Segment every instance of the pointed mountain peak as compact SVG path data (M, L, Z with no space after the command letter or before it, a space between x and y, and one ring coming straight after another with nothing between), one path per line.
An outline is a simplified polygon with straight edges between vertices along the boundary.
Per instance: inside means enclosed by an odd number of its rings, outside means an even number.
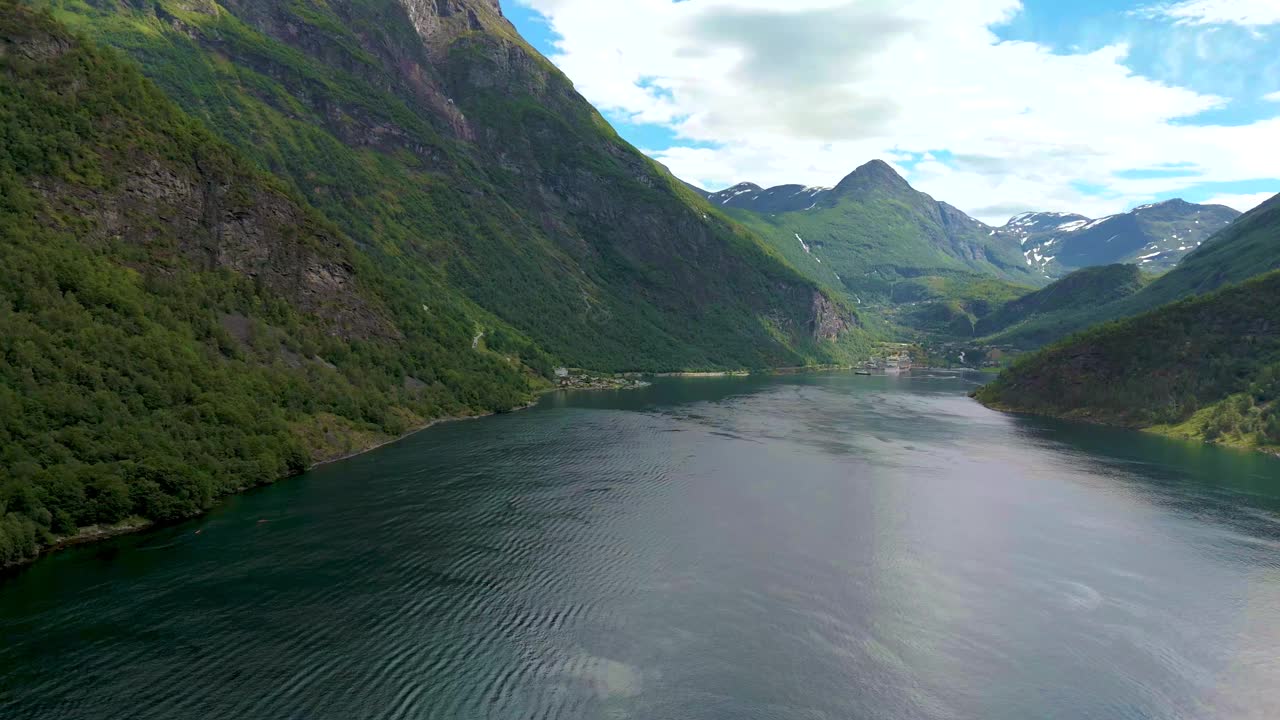
M896 174L896 171L886 162L880 159L872 159L856 169L855 172L890 172Z
M880 188L899 191L912 189L910 185L894 168L884 161L877 159L869 162L859 167L839 183L835 189L837 193L864 191Z

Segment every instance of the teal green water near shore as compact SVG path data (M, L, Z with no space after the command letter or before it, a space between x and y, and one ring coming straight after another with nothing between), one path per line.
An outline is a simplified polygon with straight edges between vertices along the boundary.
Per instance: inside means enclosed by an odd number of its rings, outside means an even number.
M237 498L199 521L59 553L0 581L0 718L49 719L459 718L830 719L1069 718L1227 720L1280 716L1280 460L1123 431L1001 415L966 398L973 381L954 376L864 377L835 373L785 378L664 379L637 391L551 395L530 411L434 428L388 447Z

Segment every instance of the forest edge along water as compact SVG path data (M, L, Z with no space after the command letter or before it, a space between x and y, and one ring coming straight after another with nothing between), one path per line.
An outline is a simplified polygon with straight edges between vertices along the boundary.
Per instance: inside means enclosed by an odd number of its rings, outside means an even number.
M228 497L302 476L318 468L351 459L394 444L442 424L480 420L536 407L547 394L571 392L613 392L641 389L650 383L634 379L642 376L656 379L675 378L695 380L702 379L746 378L763 374L744 370L717 372L677 372L646 375L641 373L597 374L578 370L569 375L573 383L541 389L533 401L506 411L436 418L406 431L398 436L378 438L370 444L341 455L316 461L301 473L281 477L268 485L245 486L215 500L215 504L202 512L170 523L158 523L138 517L131 518L112 526L93 526L82 528L77 535L57 538L34 557L0 565L0 580L58 551L132 534L144 532L163 526L185 523L208 513ZM840 366L779 368L764 372L765 376L789 376L822 373L850 374L860 377L874 376L870 371ZM914 372L929 374L953 374L984 382L989 379L977 371L944 369L921 367ZM1002 407L997 404L987 404L992 409L1005 414L1038 417L1033 413L1026 413ZM1069 421L1085 424L1106 425L1092 422L1086 416ZM1263 450L1267 454L1280 457L1280 452ZM969 397L974 397L980 388L975 388ZM1197 441L1181 439L1180 441L1201 444ZM1241 452L1254 452L1254 450L1235 450Z
M528 409L536 406L543 395L559 392L590 392L629 390L643 388L649 383L636 378L647 377L717 378L732 377L748 377L754 373L746 370L715 372L678 372L649 375L644 373L596 373L576 369L565 372L560 384L539 389L531 402L506 410L435 418L410 428L397 436L372 436L367 444L361 445L359 436L350 436L347 441L356 445L353 450L312 462L304 471L279 477L264 485L244 485L214 499L214 504L198 513L188 515L167 523L160 523L140 517L131 517L112 525L97 525L82 527L76 535L55 537L51 543L40 548L38 554L15 561L0 563L0 579L60 550L151 530L159 526L179 524L204 515L226 498L257 488L298 477L321 466L350 459L395 443L443 423L470 421ZM765 373L790 374L843 371L849 368L830 366L777 368Z
M214 500L215 504L198 514L183 518L171 523L159 523L141 518L131 518L112 526L92 526L83 528L75 535L57 538L33 557L0 565L0 581L7 574L15 573L53 553L70 548L103 541L122 536L144 532L164 526L181 524L205 515L227 498L259 488L300 477L318 468L351 459L380 449L442 424L478 420L504 413L491 412L479 414L436 418L391 438L379 439L372 444L342 455L313 462L305 471L279 478L265 486L244 486ZM534 407L539 403L535 400L505 412L517 412ZM543 392L556 392L561 390L553 388Z
M611 374L597 374L584 371L566 373L567 383L540 389L532 401L508 410L435 418L411 428L394 437L377 437L368 444L345 453L313 462L302 472L280 477L266 486L301 476L320 467L354 458L398 442L441 424L478 420L496 415L522 411L536 406L545 394L560 392L593 392L638 389L649 384L634 378L643 375L637 373ZM37 555L17 561L0 563L0 579L61 550L155 529L159 526L180 524L207 514L226 498L264 486L243 486L215 499L215 504L199 513L182 518L170 523L159 523L139 517L132 517L116 524L107 526L97 525L84 527L75 535L54 538L50 544L41 548ZM653 377L706 377L749 376L748 370L720 373L676 373L660 374ZM814 368L810 371L829 371L829 368ZM786 372L797 372L793 367ZM358 442L358 438L353 437L349 439Z
M76 535L56 537L34 556L11 562L0 563L0 580L56 552L70 548L143 532L163 526L181 524L206 514L228 497L297 477L323 466L351 459L393 444L441 424L476 420L529 409L536 406L544 395L560 392L590 392L632 390L647 386L648 382L635 379L641 377L721 378L726 377L749 377L753 372L744 370L717 372L678 372L649 375L642 373L594 373L582 370L565 371L561 385L541 388L532 401L508 410L435 418L411 428L396 436L375 438L368 444L336 456L321 459L312 463L302 472L283 476L266 485L245 485L215 499L215 504L198 513L167 523L160 523L140 517L131 517L112 525L83 526ZM807 368L785 368L769 371L778 374L794 374L806 372L829 372L847 369L835 367L811 367ZM348 440L358 442L358 438L353 436Z

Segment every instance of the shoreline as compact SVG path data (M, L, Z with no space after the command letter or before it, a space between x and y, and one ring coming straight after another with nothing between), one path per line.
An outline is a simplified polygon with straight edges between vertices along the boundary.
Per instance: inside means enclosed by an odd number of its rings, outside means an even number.
M1001 403L987 403L978 398L976 391L969 395L970 399L989 410L1009 415L1048 419L1091 426L1127 430L1177 441L1188 444L1219 448L1247 454L1259 454L1280 458L1280 449L1255 446L1248 446L1219 442L1163 431L1159 425L1144 427L1114 422L1088 415L1074 415L1039 412L1018 409Z
M747 377L751 375L751 371L747 370L736 370L732 371L688 371L672 372L654 373L650 376L660 378L712 378L735 377Z
M232 489L214 499L213 506L199 513L168 523L159 523L139 517L131 518L119 524L105 527L98 525L81 528L76 535L57 537L52 544L45 546L33 557L0 565L0 578L9 573L20 571L38 561L64 550L193 520L203 517L218 507L225 499L256 489L295 479L323 466L355 458L407 439L440 424L477 420L534 408L543 396L559 388L538 390L534 399L523 405L504 411L496 411L478 414L435 418L398 436L383 440L367 447L336 457L315 461L300 473L281 477L265 485L244 486Z
M615 388L577 387L563 387L553 386L537 390L532 400L525 404L508 410L466 415L435 418L398 436L385 439L369 446L335 457L315 461L300 473L281 477L265 485L246 486L232 489L216 498L213 506L199 513L168 523L160 523L142 518L131 518L119 524L106 527L96 525L83 528L75 535L55 538L52 544L42 547L35 557L0 565L0 576L23 569L60 551L192 520L202 517L212 511L227 498L258 488L293 479L324 466L355 458L399 442L439 425L447 423L471 421L528 410L539 404L545 395L561 392L593 392L619 389ZM751 377L751 371L734 371L650 373L643 376L657 378L702 378ZM801 374L807 372L827 372L853 370L853 366L810 366L812 367L775 368L764 372L776 376Z
M308 466L304 472L297 475L280 478L277 482L293 478L327 465L355 458L401 441L439 425L447 423L472 421L492 417L503 414L509 414L533 408L540 402L540 397L553 390L541 390L535 399L523 405L504 411L495 411L471 415L447 416L433 419L419 426L410 429L398 436L387 439L367 447L340 456L317 461ZM228 494L237 494L251 488L242 488Z

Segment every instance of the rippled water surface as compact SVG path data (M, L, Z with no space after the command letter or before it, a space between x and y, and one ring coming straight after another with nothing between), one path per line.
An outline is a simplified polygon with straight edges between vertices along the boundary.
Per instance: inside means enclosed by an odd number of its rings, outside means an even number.
M1110 430L998 415L967 400L968 381L955 377L871 378L832 374L791 379L671 380L638 392L557 395L530 412L438 427L387 448L239 498L198 522L58 555L0 583L0 717L26 720L166 719L635 718L643 720L1096 719L1280 719L1280 461Z

